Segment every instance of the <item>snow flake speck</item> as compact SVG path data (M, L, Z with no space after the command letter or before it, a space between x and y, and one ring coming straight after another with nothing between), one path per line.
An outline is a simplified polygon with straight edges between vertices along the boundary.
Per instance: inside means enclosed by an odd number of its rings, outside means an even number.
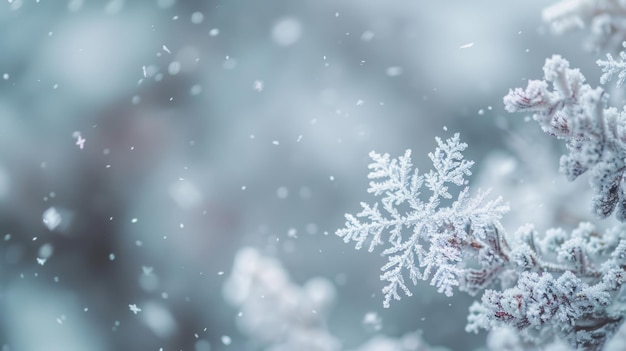
M258 91L259 92L263 91L264 87L264 85L263 81L259 80L255 80L257 81L254 81L253 86L254 90Z
M374 32L368 30L368 31L363 32L361 36L361 40L366 42L372 40L374 37Z
M43 213L42 218L43 222L50 231L52 231L58 227L61 224L62 220L61 214L54 207L50 207Z
M204 16L202 12L196 11L191 16L191 22L194 24L199 24L203 22L204 18Z
M399 66L393 66L387 68L386 71L387 76L392 77L394 77L402 75L403 71L403 68Z
M287 188L283 186L278 188L276 193L278 198L281 199L286 199L288 196L288 190Z
M138 313L142 311L140 307L139 309L136 304L129 304L129 308L131 312L132 312L136 315Z

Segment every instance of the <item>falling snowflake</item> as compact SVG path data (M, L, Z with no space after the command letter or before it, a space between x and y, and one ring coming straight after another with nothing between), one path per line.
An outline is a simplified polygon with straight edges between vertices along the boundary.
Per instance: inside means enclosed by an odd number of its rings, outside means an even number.
M257 80L255 82L254 80L253 86L254 90L258 91L259 92L263 91L264 85L263 81Z
M139 309L141 308L138 308L136 304L129 304L129 308L131 312L133 312L135 315L143 310Z

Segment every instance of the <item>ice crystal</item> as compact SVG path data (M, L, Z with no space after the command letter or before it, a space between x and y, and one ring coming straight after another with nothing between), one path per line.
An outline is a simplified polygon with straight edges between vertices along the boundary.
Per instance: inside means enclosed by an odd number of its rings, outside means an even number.
M615 61L610 53L606 54L608 60L596 60L597 65L601 67L603 73L600 79L601 84L605 84L612 80L613 76L617 75L618 79L616 85L618 88L622 86L626 80L626 52L621 50L620 54L621 61ZM622 45L626 48L626 41Z

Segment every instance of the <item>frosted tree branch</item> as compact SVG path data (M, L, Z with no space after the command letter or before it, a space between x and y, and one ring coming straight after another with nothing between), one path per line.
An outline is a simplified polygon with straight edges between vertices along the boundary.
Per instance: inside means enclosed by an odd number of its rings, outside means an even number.
M583 222L572 233L556 227L541 234L530 225L523 226L513 235L507 235L500 223L501 216L509 209L500 198L488 201L486 191L470 196L465 177L469 174L471 162L464 160L461 153L466 148L457 134L444 142L437 138L438 148L430 155L434 169L422 176L412 168L409 152L398 158L372 153L370 193L383 198L373 205L361 204L363 210L355 216L346 215L346 226L336 232L346 242L355 241L357 250L367 244L371 252L381 245L388 261L382 268L381 280L385 281L383 305L388 307L392 299L400 299L400 290L410 297L411 293L406 280L407 276L414 285L420 280L428 280L442 293L451 296L455 287L472 295L482 293L482 299L471 307L466 330L510 328L518 332L525 343L539 345L561 340L578 349L599 351L622 324L624 312L619 296L626 273L626 227L619 225L601 234L592 224ZM552 122L557 114L567 108L582 114L585 109L573 106L592 90L583 84L585 78L569 71L566 62L557 60L547 65L546 74L555 87L555 92L548 91L546 81L528 85L542 87L537 94L521 90L513 91L508 98L510 108L535 111L536 117L545 130L563 139L575 135L585 141L582 131L573 126L580 122L558 117L568 128L555 127ZM429 194L420 194L423 187Z
M607 95L602 88L593 88L584 83L585 79L578 69L570 69L568 61L556 55L546 61L544 68L544 80L530 80L526 89L518 88L510 91L504 98L505 109L510 112L534 112L533 117L540 125L545 132L565 141L569 153L561 157L560 170L569 180L573 180L587 171L591 173L590 184L594 194L592 205L593 211L598 218L605 218L616 211L616 218L621 221L626 220L626 190L624 177L626 154L626 114L615 109L606 107Z

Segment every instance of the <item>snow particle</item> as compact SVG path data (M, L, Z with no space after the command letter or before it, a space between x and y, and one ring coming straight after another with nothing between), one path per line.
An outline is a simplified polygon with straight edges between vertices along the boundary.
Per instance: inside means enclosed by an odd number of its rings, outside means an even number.
M131 312L132 312L136 315L137 313L143 311L139 308L138 308L136 304L129 304L129 308Z
M73 137L77 139L76 143L75 144L79 146L80 150L84 148L84 144L86 140L87 139L82 138L81 134L79 131L75 131L74 133L73 131Z
M258 91L259 92L263 91L264 85L263 81L257 80L255 82L254 80L253 86L254 90Z
M403 72L403 68L398 66L387 67L386 72L387 76L391 77L400 76Z
M193 96L199 95L202 91L202 86L198 84L196 84L192 86L190 90L190 94Z
M131 223L137 223L138 221L138 219L136 218L132 218L131 221Z
M372 40L374 36L374 32L368 30L364 32L363 32L361 36L361 40L366 42Z
M198 12L194 12L191 16L191 22L194 24L199 24L203 22L204 18L204 16L202 12L196 11Z
M115 255L114 253L110 253L109 256L108 255L110 261L114 261L115 259Z
M287 234L289 238L298 238L297 233L297 229L293 228L289 228Z
M368 329L375 331L379 331L382 327L382 320L379 315L375 312L369 312L364 315L362 322L364 326Z
M471 42L460 46L459 48L461 49L465 49L470 48L474 46L474 44L475 43Z
M50 231L52 231L60 225L62 220L60 213L53 207L49 207L43 214L42 217L43 222Z
M288 195L288 189L285 187L279 187L276 193L278 198L281 199L286 199Z
M214 28L210 30L209 33L210 36L217 36L219 33L220 32L218 28Z
M227 335L223 335L221 338L222 343L227 346L231 344L232 343L232 339L228 336Z
M283 18L275 23L272 29L272 38L278 45L283 46L289 46L294 44L300 39L302 30L300 21L294 18Z
M168 73L171 75L175 75L179 73L181 69L181 66L180 62L176 61L173 61L169 64L168 69Z

